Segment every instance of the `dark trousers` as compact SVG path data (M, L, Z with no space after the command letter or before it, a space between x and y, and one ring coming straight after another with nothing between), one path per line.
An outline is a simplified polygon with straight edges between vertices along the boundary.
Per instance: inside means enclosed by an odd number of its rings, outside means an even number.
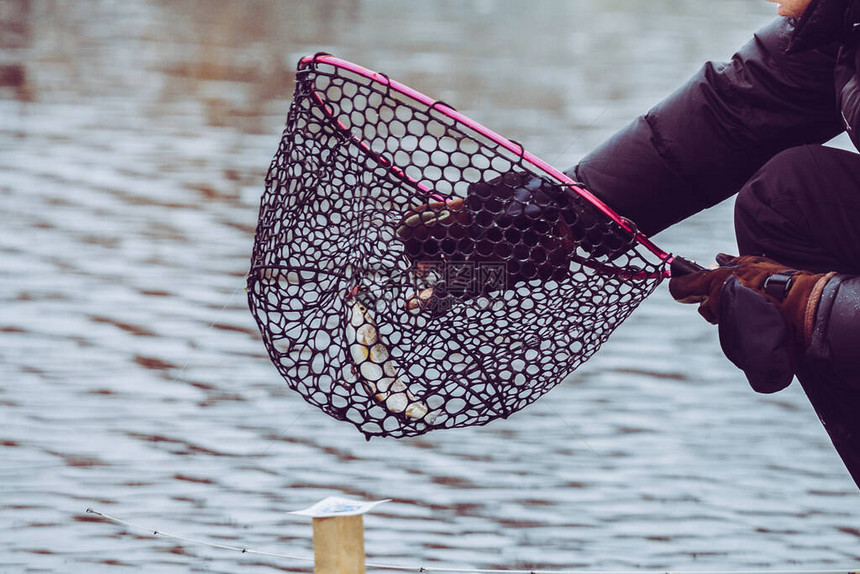
M763 255L789 266L817 272L836 271L849 274L860 274L860 154L817 145L811 145L788 149L775 156L758 171L739 192L735 210L735 226L739 250L741 255Z
M745 255L764 255L792 267L819 272L837 271L849 275L860 275L860 154L814 145L789 149L777 155L758 171L740 191L736 202L735 223L739 252ZM808 354L799 360L797 377L855 482L860 486L860 372L852 365L848 366Z

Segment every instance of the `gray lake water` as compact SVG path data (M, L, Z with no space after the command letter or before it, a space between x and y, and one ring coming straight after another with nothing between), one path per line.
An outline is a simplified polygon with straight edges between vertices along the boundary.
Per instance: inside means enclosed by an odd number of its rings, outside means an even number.
M773 15L773 5L757 0L428 1L48 1L3 0L0 11L0 572L247 572L310 571L308 563L197 546L96 519L87 508L166 532L274 553L312 555L310 519L287 514L332 494L368 500L392 498L365 518L368 560L411 567L535 569L766 569L857 568L860 557L860 496L797 385L774 396L758 396L719 351L715 332L691 307L676 305L662 285L590 362L541 400L505 421L478 428L431 433L418 439L366 441L351 425L329 419L287 389L266 356L242 292L264 173L280 139L298 57L324 50L375 69L448 102L563 169L667 93L707 59L724 59ZM703 260L733 248L730 202L698 216L655 238L662 248Z

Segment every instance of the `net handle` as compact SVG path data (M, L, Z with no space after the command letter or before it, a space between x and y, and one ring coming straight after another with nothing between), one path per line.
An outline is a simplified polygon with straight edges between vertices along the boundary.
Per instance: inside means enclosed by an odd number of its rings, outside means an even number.
M444 115L468 127L560 181L598 209L623 229L632 235L636 241L665 263L671 264L673 256L661 249L635 227L631 221L621 216L587 190L581 187L572 179L561 171L525 150L523 146L513 142L459 112L446 103L435 100L424 94L392 79L386 75L325 53L318 53L299 60L298 69L313 67L320 63L343 69L385 86L389 89L393 90L422 103ZM664 276L668 277L672 274L667 267ZM390 167L399 171L395 166ZM421 187L425 191L435 194Z

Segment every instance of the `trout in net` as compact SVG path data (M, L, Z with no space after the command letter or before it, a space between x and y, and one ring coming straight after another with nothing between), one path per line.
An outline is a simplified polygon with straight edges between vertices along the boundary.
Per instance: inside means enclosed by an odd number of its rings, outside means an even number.
M413 437L435 429L481 425L511 415L545 394L587 360L667 274L671 257L574 181L527 151L451 108L381 74L320 53L299 61L295 90L282 140L269 169L258 220L247 288L249 303L271 360L289 386L332 417L353 423L365 436Z

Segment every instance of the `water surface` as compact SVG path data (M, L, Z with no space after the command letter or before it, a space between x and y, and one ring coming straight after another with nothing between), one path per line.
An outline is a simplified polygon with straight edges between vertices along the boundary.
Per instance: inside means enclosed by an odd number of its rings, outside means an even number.
M264 174L281 134L298 57L324 50L376 69L446 101L563 168L674 88L706 59L724 59L772 16L772 5L751 0L634 2L626 0L405 2L389 1L46 2L7 0L0 7L0 313L0 572L246 572L309 571L308 564L189 545L92 519L88 507L160 530L260 550L311 555L310 522L287 513L330 495L393 500L366 517L367 553L373 562L467 568L713 569L855 567L860 557L860 497L798 386L773 396L755 395L719 351L714 330L660 289L587 365L549 395L511 418L480 428L432 433L416 440L366 442L354 428L310 409L285 386L269 363L245 303L243 288ZM733 247L730 201L656 237L662 248L702 259Z

